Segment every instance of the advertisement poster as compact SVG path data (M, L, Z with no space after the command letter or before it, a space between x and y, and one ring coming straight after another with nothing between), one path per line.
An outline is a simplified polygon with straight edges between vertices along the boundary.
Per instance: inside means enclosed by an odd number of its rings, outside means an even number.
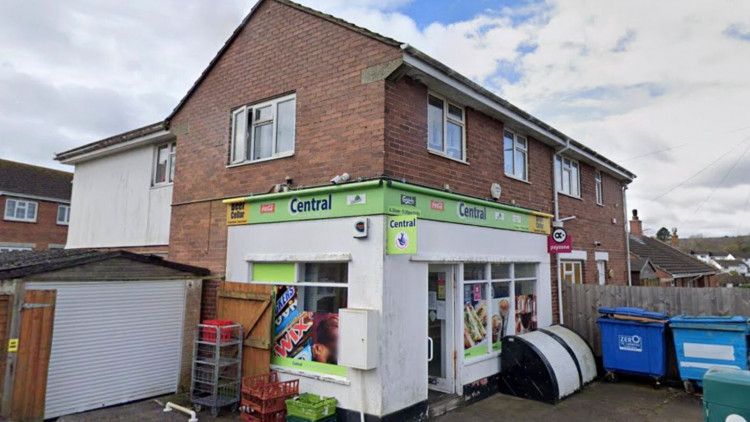
M400 215L398 216L389 216L387 220L387 244L386 246L387 254L415 254L417 251L417 216Z
M501 297L492 299L492 351L501 350L501 341L504 336L508 335L508 327L510 320L511 297Z
M338 350L338 328L339 318L337 313L314 312L301 310L298 305L298 292L296 286L278 286L276 294L276 302L274 316L274 338L272 364L287 367L334 375L346 376L346 368L336 366Z
M487 325L488 312L487 307L487 302L484 298L484 292L480 285L476 284L480 287L478 296L473 284L465 284L464 289L464 358L466 359L486 354L488 352Z
M516 295L516 334L522 334L535 330L537 327L536 302L536 296L532 294L527 295Z

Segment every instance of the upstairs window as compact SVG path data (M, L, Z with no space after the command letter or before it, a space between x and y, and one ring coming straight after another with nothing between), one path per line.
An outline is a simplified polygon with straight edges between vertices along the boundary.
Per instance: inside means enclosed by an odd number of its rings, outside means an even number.
M176 146L176 142L171 142L171 143L160 145L156 148L154 175L153 184L154 186L172 184L174 181L175 168Z
M504 133L504 162L505 174L511 177L525 181L528 181L527 161L528 149L527 139L523 137L506 130Z
M580 197L580 183L579 164L577 161L562 157L556 155L555 160L555 169L557 180L557 188L558 192L575 197Z
M456 160L465 161L465 113L463 108L449 102L442 98L435 95L428 95L428 149L432 151Z
M33 222L36 222L37 216L37 209L38 205L37 202L14 199L7 199L5 208L4 219L8 221Z
M598 205L603 205L603 201L602 178L602 173L599 171L595 171L595 182L596 196L596 200Z
M295 142L296 95L291 95L258 104L243 106L232 112L231 164L238 164L288 156L293 155Z
M67 225L69 224L70 214L70 206L66 205L58 205L57 221L57 224L62 225Z

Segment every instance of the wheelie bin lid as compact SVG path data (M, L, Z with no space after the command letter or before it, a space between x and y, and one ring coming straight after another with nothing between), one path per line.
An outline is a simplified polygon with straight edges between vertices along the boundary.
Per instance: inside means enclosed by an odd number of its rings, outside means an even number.
M746 408L747 404L747 396L750 391L750 371L746 371L737 369L713 367L709 369L705 374L703 378L703 400L707 403L712 403L739 408Z
M629 307L619 307L611 308L603 307L599 309L599 313L605 315L618 315L628 317L642 318L667 321L669 317L666 313L647 311L641 308Z
M747 317L737 316L728 316L724 317L718 316L695 316L679 315L670 319L670 326L677 328L689 328L715 330L713 329L736 331L746 331L750 330Z

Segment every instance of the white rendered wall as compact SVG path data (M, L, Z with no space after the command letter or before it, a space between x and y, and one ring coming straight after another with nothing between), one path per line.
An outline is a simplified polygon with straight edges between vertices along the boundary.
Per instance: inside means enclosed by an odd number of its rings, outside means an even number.
M237 282L249 282L248 255L263 256L292 261L306 260L313 261L316 254L320 259L326 254L347 253L352 257L349 263L348 307L382 310L383 298L383 288L384 216L370 217L370 233L367 239L353 239L354 218L348 218L255 225L231 226L228 231L226 280ZM297 374L281 376L285 379L300 379L300 390L337 397L339 406L350 410L359 411L364 396L366 413L381 416L381 395L374 393L384 388L381 382L382 368L363 372L349 368L346 380L327 381ZM379 352L381 364L389 358L399 358L387 350L381 337Z
M76 164L72 191L70 224L68 230L67 248L96 247L114 247L167 245L169 241L169 234L173 185L158 187L151 187L152 168L154 160L154 145L147 145L133 149Z

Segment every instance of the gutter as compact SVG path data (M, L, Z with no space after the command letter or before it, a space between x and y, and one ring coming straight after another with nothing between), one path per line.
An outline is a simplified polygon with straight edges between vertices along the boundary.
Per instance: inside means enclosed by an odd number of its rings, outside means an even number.
M555 150L555 154L553 154L552 166L553 180L554 206L554 215L553 226L557 227L558 225L562 228L562 223L559 218L559 193L557 188L560 176L556 170L556 158L562 153L569 149L569 141L567 141L565 147ZM560 268L559 253L555 258L557 273L558 308L559 323L564 324L562 289L562 280Z
M19 198L30 199L42 201L59 203L64 204L71 204L70 199L66 199L56 198L41 196L19 193L4 191L0 191L0 196L5 196Z

